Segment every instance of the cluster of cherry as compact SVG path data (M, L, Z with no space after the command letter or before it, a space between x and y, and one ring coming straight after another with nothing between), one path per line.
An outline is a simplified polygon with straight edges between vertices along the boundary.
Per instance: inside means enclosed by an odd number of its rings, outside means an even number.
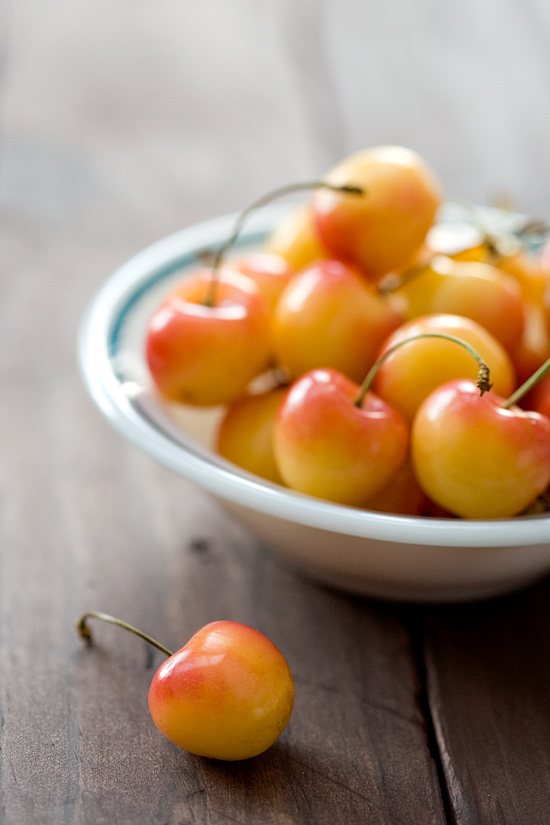
M187 277L163 302L150 320L146 344L147 361L156 387L165 398L184 404L226 406L216 447L224 457L256 474L301 492L347 505L407 515L445 515L472 518L510 517L534 508L550 484L550 379L542 379L550 353L548 293L550 245L536 256L520 243L519 236L496 237L470 222L454 229L436 224L442 189L430 168L417 154L403 147L377 147L346 158L317 185L307 203L293 210L274 230L261 252L242 256Z

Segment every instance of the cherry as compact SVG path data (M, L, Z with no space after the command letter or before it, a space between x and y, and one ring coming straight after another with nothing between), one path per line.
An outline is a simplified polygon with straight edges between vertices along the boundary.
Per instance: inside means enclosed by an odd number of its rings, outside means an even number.
M411 441L413 464L417 478L428 496L439 505L454 514L466 518L502 518L520 514L547 488L550 481L550 419L536 412L521 409L515 404L550 367L550 360L506 400L494 392L481 396L472 381L459 379L440 386L429 395L420 407L413 422Z
M406 318L411 319L422 315L450 313L470 318L483 326L512 354L520 343L524 325L524 299L520 285L513 276L487 263L476 261L457 261L447 256L437 255L426 265L415 268L403 277L402 286L393 293L404 301Z
M476 378L476 367L468 352L450 341L431 333L441 333L456 337L470 344L483 358L490 368L495 390L504 396L512 392L515 386L515 374L510 358L502 346L486 329L476 322L462 316L447 314L430 314L412 320L399 327L382 345L381 355L391 350L391 354L380 364L372 387L377 394L411 421L424 398L439 385L456 378ZM408 346L395 349L395 344L414 338Z
M265 479L279 484L283 483L273 452L273 427L276 413L286 393L286 386L277 386L264 391L245 394L228 406L218 428L216 440L216 449L220 455L244 469Z
M218 275L216 287L216 301L212 307L205 302L212 286L210 271L196 273L183 281L164 301L151 318L146 339L146 357L150 372L159 391L168 398L177 402L201 406L211 406L230 402L241 394L252 379L269 365L270 343L268 332L269 306L253 282L239 273L227 270Z
M336 191L320 188L313 196L312 205L315 225L322 243L332 256L357 266L372 281L377 281L386 274L409 264L418 252L434 220L441 199L439 183L424 161L414 151L398 146L380 146L353 155L340 162L325 177L325 181L336 187L351 184L362 187L369 196L364 198L350 198Z
M377 352L387 336L401 324L402 318L390 299L379 294L377 289L366 281L357 268L329 258L316 262L295 275L283 291L275 308L272 319L272 339L274 353L278 363L294 378L315 367L325 367L339 370L353 380L360 381L376 359Z
M167 738L183 749L196 755L231 761L250 758L263 752L275 742L289 722L293 707L294 689L292 675L282 654L265 635L246 625L230 621L213 621L197 631L182 649L174 653L135 627L108 614L88 611L76 624L82 638L92 640L87 621L91 618L98 619L121 627L144 639L169 657L156 671L149 690L149 708L154 723Z
M289 265L283 256L265 251L251 252L227 263L227 268L242 273L255 282L259 290L269 303L271 309L273 309L281 293L294 274L294 270Z
M318 260L332 257L322 244L315 229L312 210L310 204L300 204L287 214L278 222L266 241L266 251L282 256L293 270L297 271Z
M274 452L279 471L286 484L296 490L335 502L356 506L363 505L389 482L406 459L408 443L408 426L401 415L372 393L366 393L357 404L361 387L338 371L330 369L313 369L297 379L291 387L277 413L274 429Z

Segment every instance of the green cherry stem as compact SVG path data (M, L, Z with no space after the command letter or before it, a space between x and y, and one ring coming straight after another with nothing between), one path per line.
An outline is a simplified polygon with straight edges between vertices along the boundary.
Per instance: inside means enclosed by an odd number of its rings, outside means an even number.
M359 394L355 402L355 406L361 407L365 397L370 388L379 369L389 356L393 354L399 348L413 341L425 338L436 338L450 341L460 345L470 353L478 365L479 370L476 383L481 395L491 389L489 367L476 350L466 341L456 336L446 333L428 332L423 333L401 340L385 351L371 368L361 386Z
M537 370L506 400L502 406L503 409L508 409L519 401L523 396L527 394L544 375L550 371L550 358Z
M203 304L210 307L214 305L219 270L226 255L235 242L248 215L253 211L280 197L305 190L326 189L337 192L356 196L365 194L365 190L361 187L350 185L337 186L323 181L311 181L286 185L270 192L258 199L239 214L232 232L226 240L217 250L212 267L212 276L208 292Z
M169 657L174 654L167 648L148 635L124 621L105 613L92 611L86 613L77 621L76 626L81 638L91 641L92 635L87 622L91 618L100 620L122 628L130 632L144 640L157 649Z

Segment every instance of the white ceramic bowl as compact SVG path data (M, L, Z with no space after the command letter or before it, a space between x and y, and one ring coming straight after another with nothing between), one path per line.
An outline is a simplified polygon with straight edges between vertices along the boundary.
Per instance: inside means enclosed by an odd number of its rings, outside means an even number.
M97 406L120 433L159 462L207 491L228 511L277 552L318 581L352 592L386 599L417 602L446 602L478 599L511 591L544 575L550 568L550 516L539 516L486 521L404 517L360 510L321 501L261 480L217 456L209 447L219 410L192 410L161 402L153 390L143 356L145 330L149 316L163 295L192 268L197 266L197 254L224 241L234 226L235 216L227 216L180 231L143 251L116 271L95 296L83 320L79 340L79 357L84 380ZM258 246L284 209L274 206L251 217L236 246L241 248Z

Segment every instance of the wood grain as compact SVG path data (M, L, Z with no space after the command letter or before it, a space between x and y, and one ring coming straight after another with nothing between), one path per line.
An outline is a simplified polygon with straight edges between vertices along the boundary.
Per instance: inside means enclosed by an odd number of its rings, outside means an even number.
M550 697L550 661L547 618L550 586L546 583L487 605L451 608L426 615L425 644L430 704L449 797L458 824L514 822L518 825L533 823L542 825L548 821L550 790L550 718L548 712Z

